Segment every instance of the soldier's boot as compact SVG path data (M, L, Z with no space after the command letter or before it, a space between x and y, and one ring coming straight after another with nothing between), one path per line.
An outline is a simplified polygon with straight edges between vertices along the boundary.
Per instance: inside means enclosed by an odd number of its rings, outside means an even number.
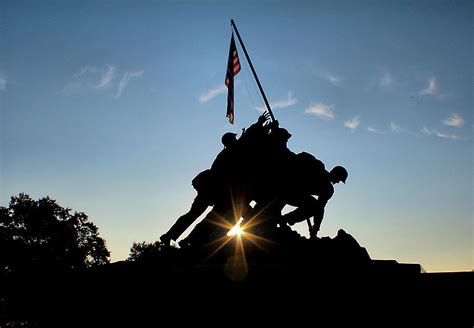
M160 241L166 246L170 246L171 242L171 238L168 233L163 234L160 238Z
M298 211L292 211L294 212L290 212L282 216L280 222L281 222L286 225L292 226L296 223L301 221L299 218L298 213L299 215Z

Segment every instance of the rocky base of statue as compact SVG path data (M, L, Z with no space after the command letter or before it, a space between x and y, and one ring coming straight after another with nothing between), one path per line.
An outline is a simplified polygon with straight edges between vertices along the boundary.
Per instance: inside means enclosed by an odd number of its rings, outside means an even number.
M122 261L84 271L61 275L32 275L28 273L9 282L6 301L2 299L0 326L4 323L11 327L73 327L111 326L117 324L136 327L191 324L195 326L244 322L267 325L280 324L284 320L294 326L306 324L336 326L367 324L381 326L389 324L422 325L472 326L471 307L468 301L472 284L472 273L437 275L422 273L419 265L400 264L395 261L379 261L371 259L367 251L349 234L341 229L334 238L327 237L307 239L288 229L277 228L252 241L243 235L230 237L220 248L215 244L204 247L182 248L158 246L157 251L131 261Z
M288 228L277 228L271 229L265 229L233 236L225 236L198 246L184 247L178 250L164 248L163 252L172 252L176 257L176 264L187 265L189 269L207 272L215 271L224 273L229 280L236 281L251 280L253 274L270 267L274 270L295 271L312 268L321 273L332 273L341 270L361 271L366 272L369 268L372 262L368 253L352 236L341 229L334 238L326 237L309 239L301 236L296 232ZM228 274L234 270L237 274Z

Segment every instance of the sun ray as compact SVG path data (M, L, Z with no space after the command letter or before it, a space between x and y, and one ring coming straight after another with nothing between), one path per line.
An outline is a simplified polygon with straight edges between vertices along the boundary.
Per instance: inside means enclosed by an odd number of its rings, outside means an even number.
M262 223L263 222L267 220L262 220L260 217L263 212L272 204L276 201L274 200L273 200L267 204L255 214L250 218L246 220L243 227L242 228L247 230ZM256 220L259 219L261 220Z
M219 227L230 230L233 226L226 218L221 215L217 213L215 213L215 217L219 220L209 220L209 222Z
M255 228L271 218L262 219L262 214L277 200L273 200L261 208L258 208L258 212L254 214L249 218L243 218L243 204L240 200L236 199L232 189L230 189L231 201L232 206L230 211L223 215L216 213L209 222L220 228L228 231L227 234L208 242L205 246L211 250L209 254L204 260L204 262L214 256L235 239L235 245L234 255L229 258L235 269L241 267L242 270L247 271L248 267L245 245L255 247L262 251L268 253L268 247L277 244L276 242L255 234Z
M237 235L237 242L235 254L235 258L238 258L239 252L240 250L240 255L242 259L242 264L243 262L245 272L249 271L248 270L248 266L245 253L244 246L242 241L242 237L241 235Z
M228 188L231 190L229 190L231 197L232 208L233 212L232 212L233 214L233 218L235 222L236 220L236 215L237 211L236 204L234 197L233 192L231 187Z
M247 232L246 231L245 238L245 239L261 250L265 252L268 252L264 245L265 243L268 244L276 245L277 243L273 241L257 235Z
M225 245L229 243L232 239L231 237L224 236L215 241L211 242L212 243L218 242L221 239L225 239L222 243L215 248L204 260L204 262L206 261L219 252Z

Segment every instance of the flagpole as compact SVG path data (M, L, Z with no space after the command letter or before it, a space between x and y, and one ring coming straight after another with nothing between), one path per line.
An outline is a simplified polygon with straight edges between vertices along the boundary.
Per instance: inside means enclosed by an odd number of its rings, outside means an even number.
M263 98L268 111L273 122L274 120L275 122L275 118L272 111L263 89L261 85L255 70L253 66L251 61L244 44L241 38L237 28L233 19L231 19L231 24L237 35L240 44L243 50L245 55L253 74Z

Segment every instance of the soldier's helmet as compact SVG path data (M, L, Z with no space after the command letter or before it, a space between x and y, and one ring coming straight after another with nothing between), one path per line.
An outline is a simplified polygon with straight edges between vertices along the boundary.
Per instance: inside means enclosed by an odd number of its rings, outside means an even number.
M235 143L237 140L236 138L237 134L229 132L227 132L222 136L221 141L224 146L227 147Z
M280 140L288 141L291 138L292 134L288 132L289 131L283 128L279 128L274 131L274 132L277 138Z
M348 176L348 172L347 171L344 167L340 166L335 166L330 172L331 177L337 182L341 181L341 182L345 183Z

